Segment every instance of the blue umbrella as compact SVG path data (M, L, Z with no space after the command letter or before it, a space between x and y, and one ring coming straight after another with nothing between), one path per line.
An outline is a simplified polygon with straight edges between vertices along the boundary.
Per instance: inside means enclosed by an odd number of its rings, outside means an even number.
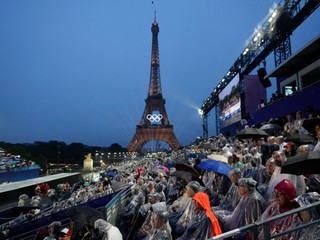
M229 171L234 169L232 167L220 161L210 160L207 160L203 161L199 164L197 166L202 169L207 170L218 173L223 174L228 176Z
M113 171L109 172L106 174L106 175L110 177L115 177L117 173Z
M188 158L197 158L202 159L206 158L206 155L201 153L190 153L189 155L188 153Z

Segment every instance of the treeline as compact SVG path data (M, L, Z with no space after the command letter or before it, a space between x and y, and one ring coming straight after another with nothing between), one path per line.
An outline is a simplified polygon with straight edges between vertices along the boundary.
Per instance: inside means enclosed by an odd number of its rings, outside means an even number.
M20 155L23 159L31 160L35 162L41 166L41 168L46 169L49 163L81 164L88 153L92 153L92 158L94 158L96 152L102 152L104 153L109 152L113 153L118 152L125 152L128 150L115 142L108 147L87 146L81 143L75 143L67 144L63 142L58 141L54 141L44 142L38 141L31 144L29 143L22 143L24 144L17 143L13 144L13 143L0 142L0 148L2 148L6 151L14 155Z

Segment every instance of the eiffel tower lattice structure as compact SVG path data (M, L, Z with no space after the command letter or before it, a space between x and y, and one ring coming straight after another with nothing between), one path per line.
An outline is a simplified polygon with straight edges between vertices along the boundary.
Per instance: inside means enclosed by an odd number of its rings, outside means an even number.
M161 82L160 78L159 57L158 39L159 27L157 22L155 18L151 28L152 32L152 46L151 67L149 87L148 92L148 96L145 100L146 103L143 115L140 124L136 126L136 130L135 134L130 142L128 146L128 152L139 152L146 143L152 141L164 141L170 146L173 151L179 149L180 145L173 131L173 125L170 125L167 114L165 108L165 100L162 95Z

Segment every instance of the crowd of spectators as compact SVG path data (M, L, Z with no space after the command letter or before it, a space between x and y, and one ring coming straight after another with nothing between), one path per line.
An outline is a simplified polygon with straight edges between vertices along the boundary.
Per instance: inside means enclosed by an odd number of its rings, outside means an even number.
M290 114L279 135L262 138L240 139L221 135L205 140L199 141L194 145L178 151L175 155L162 159L139 159L139 161L127 161L112 179L127 183L131 188L130 196L126 205L119 213L117 226L112 225L103 219L99 219L89 227L79 229L63 228L58 223L48 226L47 236L41 238L39 233L37 239L133 239L137 240L176 239L180 240L199 239L207 239L241 227L268 219L296 208L320 201L320 174L299 175L282 173L282 165L291 157L311 152L320 152L320 123L315 125L312 131L305 129L301 112L297 112L294 119ZM44 214L51 214L78 205L99 197L110 188L110 184L102 181L97 183L85 185L77 191L71 194L67 200L55 199L51 210ZM316 208L287 216L271 222L270 227L271 234L281 233L294 227L319 219L320 209ZM212 153L224 156L232 170L227 173L214 172L200 168L199 164L208 159L190 158L181 157L193 152L202 153L209 157ZM316 224L275 238L282 240L290 239L315 239L320 237L320 227ZM315 136L315 141L307 144L296 143L285 139L296 134L307 134ZM252 239L251 232L240 232L232 239ZM181 163L195 170L195 173L175 167L184 160L188 160ZM259 239L264 239L264 231L259 228ZM41 211L34 214L33 218L45 216ZM19 224L15 222L10 224Z

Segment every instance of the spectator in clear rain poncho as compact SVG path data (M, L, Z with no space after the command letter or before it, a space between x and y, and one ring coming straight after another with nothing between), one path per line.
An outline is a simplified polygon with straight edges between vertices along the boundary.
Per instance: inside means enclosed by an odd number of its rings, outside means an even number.
M275 162L276 166L268 185L268 189L265 194L264 196L269 203L273 202L273 196L272 194L275 186L280 182L285 179L289 179L290 181L293 185L296 191L296 195L300 195L306 192L306 186L305 182L304 177L303 175L299 175L299 176L291 174L285 174L281 173L281 167L282 165L286 160L285 154L279 151L277 151L273 153L273 158Z
M229 177L232 184L227 193L220 203L219 206L215 207L213 207L213 211L226 210L232 212L237 205L240 199L240 196L238 192L238 187L236 184L241 177L241 171L238 169L234 169L229 172Z
M158 202L158 194L154 192L150 192L148 196L148 202L140 206L140 207L137 214L136 213L135 218L133 221L133 225L132 225L129 233L127 239L134 239L135 235L137 235L138 230L141 228L144 223L149 222L148 216L151 210L152 205Z
M161 182L159 182L155 184L155 192L157 192L159 197L159 201L162 202L166 202L166 197L164 192L165 188L165 184L164 186Z
M123 238L121 233L117 227L106 221L102 219L97 219L94 224L95 234L96 236L90 239L109 240L122 240ZM94 235L93 233L92 235Z
M154 211L151 218L152 224L152 228L150 229L145 229L146 240L172 240L171 231L168 227L167 222L168 224L168 217L169 215L167 211L160 211L156 210L158 211Z
M128 225L131 226L134 224L135 216L137 216L138 211L140 207L144 202L144 198L145 198L137 185L135 185L131 187L131 194L132 194L130 202L126 206L125 208L121 210L120 215L119 217L121 221L120 228L122 232L127 232L128 230Z
M259 180L263 180L258 183L257 188L258 192L267 199L270 197L266 197L266 193L268 189L270 180L271 180L271 177L276 168L276 166L275 162L273 158L269 158L266 162L265 165L265 169L261 175L262 179Z
M192 200L192 199L196 193L198 193L200 190L200 186L199 182L193 181L192 181L188 183L186 187L186 194L188 197L186 200L188 203L186 208L179 220L177 222L174 228L173 235L174 238L181 236L185 231L190 221L192 220L194 211L194 203Z
M240 178L237 184L238 186L238 191L241 197L239 203L231 214L229 211L222 211L217 214L219 218L221 225L224 229L223 228L224 232L232 230L255 222L259 218L266 208L266 202L265 200L256 189L256 182L251 178ZM248 233L243 233L241 234L245 235Z
M154 212L162 212L166 211L167 207L165 203L166 202L157 202L153 204L152 204L150 209L144 222L139 230L136 235L136 239L141 240L146 240L144 239L148 236L146 235L151 232L153 226L151 225L153 224L152 219ZM171 228L168 222L165 223L167 228L170 232L171 235Z
M229 189L231 185L231 182L228 176L223 174L215 173L217 172L206 171L206 175L208 175L207 181L205 184L206 188L205 191L209 196L210 202L212 206L218 206L220 203L221 199L225 196Z
M167 205L167 207L169 215L169 223L172 228L173 233L174 232L177 221L181 218L182 215L185 211L189 204L190 199L189 198L186 192L186 184L184 181L183 184L178 187L180 188L176 189L176 192L178 192L179 197L172 202L170 199L171 197L171 193L175 194L174 193L173 191L169 191Z
M296 196L296 191L294 185L287 179L285 179L280 182L274 187L274 201L268 207L261 216L258 221L262 221L274 216L275 216L293 209L293 205L292 201ZM298 222L298 219L296 215L290 215L283 218L278 219L270 223L270 233L273 234L279 233L284 231L290 227ZM279 240L285 240L290 239L290 235L284 235L276 239ZM259 239L264 239L263 232L262 229L259 235Z
M309 227L306 227L292 233L291 239L294 240L300 240L319 239L320 237L320 225L318 224L314 224ZM320 197L319 193L315 192L310 192L303 194L294 199L293 204L296 208L307 206L315 202L319 202L320 201ZM320 218L320 208L318 205L318 207L299 212L298 215L300 220L299 222L295 227L299 226L300 225L310 223Z
M258 182L258 173L255 168L257 164L256 163L254 157L251 153L249 153L243 156L243 161L245 164L244 168L242 170L242 176L245 178L250 178L250 177L254 179L254 180Z
M54 240L58 239L61 229L61 222L57 221L53 222L48 226L48 228L49 236L45 237L44 240Z
M207 239L221 234L222 232L218 221L211 209L209 200L209 196L203 192L198 192L193 196L194 204L194 208L193 215L191 220L188 224L184 233L178 240L201 239Z

